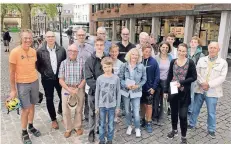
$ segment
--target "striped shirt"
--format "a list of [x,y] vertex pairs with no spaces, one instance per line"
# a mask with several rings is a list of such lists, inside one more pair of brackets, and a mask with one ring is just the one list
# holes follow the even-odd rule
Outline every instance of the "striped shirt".
[[60,78],[64,78],[65,83],[68,85],[79,85],[84,78],[84,66],[83,68],[84,63],[83,59],[77,59],[73,61],[72,61],[68,58],[62,62],[60,66],[59,73],[58,77]]

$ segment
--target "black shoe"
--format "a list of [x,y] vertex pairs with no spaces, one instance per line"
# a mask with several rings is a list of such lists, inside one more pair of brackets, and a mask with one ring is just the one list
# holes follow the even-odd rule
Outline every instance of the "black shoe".
[[95,135],[94,131],[90,131],[89,135],[88,136],[88,141],[92,143],[93,142],[95,142]]
[[171,110],[172,109],[168,108],[167,113],[169,115],[171,115]]
[[193,130],[195,128],[193,126],[189,125],[187,127],[188,130]]
[[9,48],[8,51],[6,52],[9,52]]
[[22,140],[23,144],[32,144],[32,142],[28,134],[24,134],[26,135],[22,135]]
[[144,118],[142,118],[140,122],[141,123],[141,127],[145,127],[146,123]]
[[107,141],[107,143],[105,144],[112,144],[112,141]]
[[217,138],[216,137],[215,132],[208,132],[209,136],[213,139]]
[[7,52],[7,49],[4,51]]
[[96,133],[99,134],[99,127],[97,127],[97,129]]
[[187,144],[187,140],[186,137],[181,137],[181,144]]
[[37,137],[41,136],[41,132],[35,128],[33,126],[32,128],[28,128],[28,132],[32,134]]
[[168,133],[167,138],[173,139],[174,137],[178,136],[178,131],[176,130],[172,130],[172,131]]

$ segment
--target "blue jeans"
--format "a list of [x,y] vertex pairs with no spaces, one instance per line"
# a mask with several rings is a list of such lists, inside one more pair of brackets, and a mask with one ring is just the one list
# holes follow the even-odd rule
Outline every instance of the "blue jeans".
[[108,126],[107,141],[112,141],[114,134],[114,123],[115,111],[115,107],[110,108],[100,107],[99,110],[100,123],[99,128],[99,137],[100,141],[105,142],[105,128],[106,120],[106,116],[108,116]]
[[195,93],[194,102],[194,108],[189,120],[190,125],[194,127],[196,126],[197,121],[200,111],[200,110],[202,106],[204,101],[206,102],[208,115],[207,122],[208,127],[207,128],[209,132],[215,132],[216,128],[216,107],[218,99],[219,98],[213,97],[208,97],[204,94],[201,94]]
[[124,103],[125,107],[126,118],[126,122],[127,126],[128,126],[132,125],[132,121],[131,112],[130,101],[132,105],[133,114],[134,118],[134,122],[135,128],[140,128],[140,116],[139,112],[140,108],[140,97],[136,98],[130,98],[123,96]]
[[191,113],[193,112],[193,107],[194,103],[193,105],[194,101],[194,99],[195,91],[194,93],[195,87],[196,82],[192,82],[191,85],[191,103],[188,108],[188,112]]

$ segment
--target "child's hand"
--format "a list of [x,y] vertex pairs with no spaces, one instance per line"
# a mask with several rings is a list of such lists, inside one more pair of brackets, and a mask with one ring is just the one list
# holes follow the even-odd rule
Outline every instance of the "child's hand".
[[120,111],[120,109],[118,107],[116,110],[116,115],[118,115]]
[[99,113],[99,109],[95,109],[95,114],[98,115]]

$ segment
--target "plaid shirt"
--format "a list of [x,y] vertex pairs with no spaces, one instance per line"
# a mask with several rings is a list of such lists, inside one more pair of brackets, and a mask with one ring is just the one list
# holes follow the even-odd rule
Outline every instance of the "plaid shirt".
[[64,78],[64,80],[67,85],[76,85],[80,84],[80,83],[84,78],[84,61],[81,59],[77,59],[73,61],[72,61],[68,58],[62,62],[60,66],[59,73],[58,77],[60,78]]

